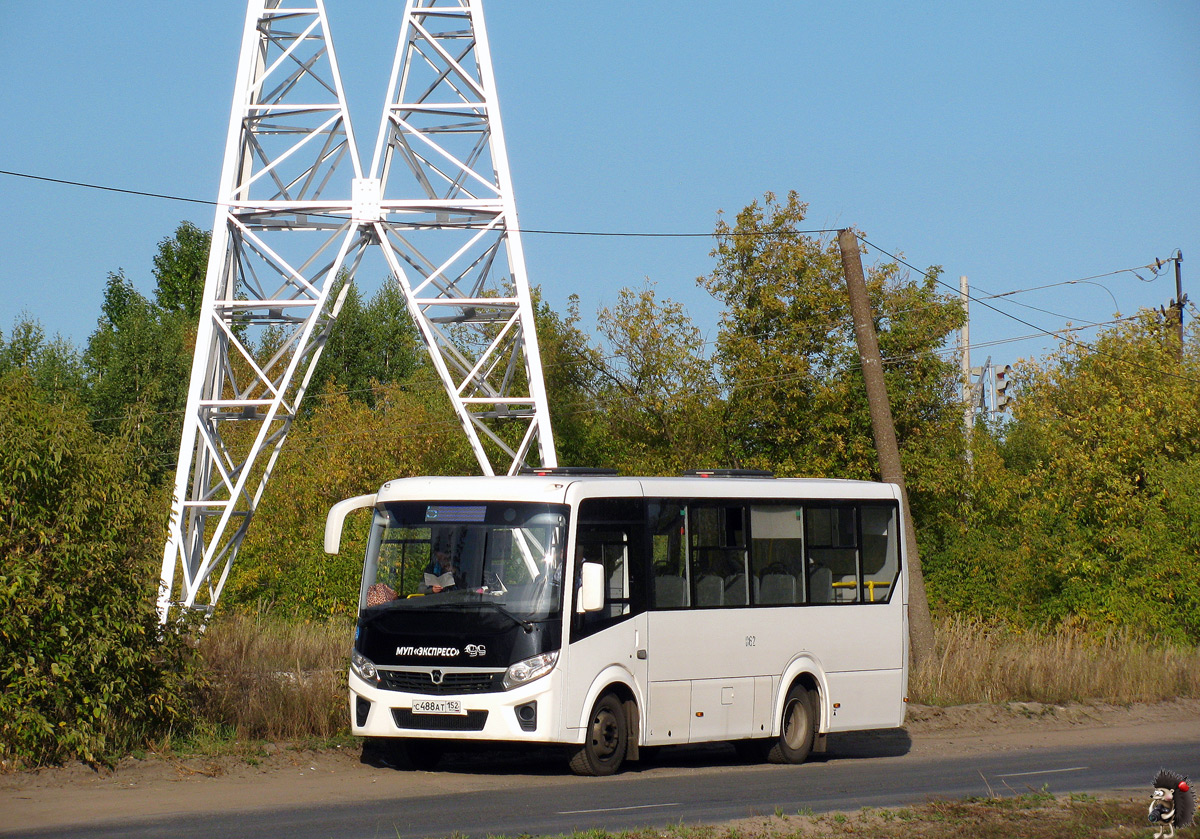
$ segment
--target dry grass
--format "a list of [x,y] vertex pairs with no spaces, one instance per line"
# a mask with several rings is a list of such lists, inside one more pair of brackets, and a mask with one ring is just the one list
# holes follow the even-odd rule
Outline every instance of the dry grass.
[[[722,827],[682,827],[670,830],[635,831],[620,835],[625,839],[791,839],[853,836],[868,839],[894,839],[902,836],[917,839],[955,839],[966,836],[975,839],[1096,839],[1100,837],[1149,837],[1145,805],[1138,801],[1098,800],[1085,795],[1057,799],[1049,794],[1035,793],[1014,798],[932,802],[899,809],[866,808],[858,812],[815,815],[777,813],[774,817],[744,820]],[[614,835],[593,831],[588,839],[615,839]]]
[[[971,799],[963,801],[937,801],[896,809],[865,808],[856,812],[816,815],[804,812],[792,814],[777,810],[774,815],[751,818],[717,826],[682,824],[614,833],[600,829],[565,835],[557,839],[832,839],[849,836],[865,839],[895,839],[902,836],[923,839],[1111,839],[1149,837],[1153,830],[1147,827],[1145,803],[1133,800],[1100,800],[1084,794],[1058,799],[1047,793],[1034,793],[1007,799]],[[1178,835],[1182,838],[1191,835],[1186,831]]]
[[204,691],[198,715],[210,724],[232,730],[239,738],[281,740],[312,738],[326,739],[348,732],[346,673],[353,628],[344,624],[306,624],[286,622],[263,616],[225,615],[208,628],[198,646],[210,683]]
[[[1162,701],[1180,697],[1200,697],[1200,649],[1165,646],[1116,632],[1100,638],[1065,628],[1047,636],[952,619],[937,626],[938,654],[934,661],[911,672],[909,691],[913,702],[932,705],[1026,701],[1054,704],[1097,700],[1121,704]],[[273,740],[328,739],[348,734],[346,671],[353,628],[345,624],[300,624],[266,616],[223,615],[202,637],[199,648],[209,681],[196,712],[208,727],[230,732],[241,740]]]
[[1178,697],[1200,697],[1200,649],[1170,646],[1137,638],[1126,632],[1112,632],[1100,637],[1065,628],[1048,635],[987,626],[963,620],[948,620],[936,627],[938,654],[933,661],[911,671],[909,691],[913,701],[924,704],[947,705],[983,702],[1032,701],[1056,704],[1074,701],[1099,700],[1121,704],[1162,701]]

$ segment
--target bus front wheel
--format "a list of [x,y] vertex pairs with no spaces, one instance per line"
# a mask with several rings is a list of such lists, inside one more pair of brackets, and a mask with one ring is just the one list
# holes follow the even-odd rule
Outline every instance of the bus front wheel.
[[816,733],[815,718],[815,705],[812,694],[801,685],[793,685],[786,696],[783,708],[780,736],[772,744],[767,754],[768,761],[777,764],[799,764],[804,762],[810,754]]
[[574,773],[587,776],[602,776],[614,774],[624,761],[628,747],[628,733],[624,710],[619,699],[611,693],[606,693],[598,699],[588,719],[584,743],[571,755],[570,768]]

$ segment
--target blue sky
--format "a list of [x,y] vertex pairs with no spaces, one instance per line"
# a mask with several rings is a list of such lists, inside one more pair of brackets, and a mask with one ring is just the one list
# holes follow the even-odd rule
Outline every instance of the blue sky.
[[[781,0],[744,4],[698,0],[559,2],[492,0],[485,7],[522,227],[549,230],[708,233],[720,209],[732,214],[765,192],[796,190],[809,205],[812,227],[854,226],[919,267],[941,264],[951,285],[964,273],[978,295],[1004,293],[1141,266],[1182,249],[1184,290],[1200,301],[1200,5],[1190,0],[1095,2],[822,3]],[[241,0],[93,3],[0,1],[0,169],[208,200],[215,199],[245,7]],[[212,208],[0,176],[0,331],[23,311],[80,345],[95,326],[107,272],[121,269],[146,292],[155,245],[184,218],[211,229]],[[524,240],[530,278],[560,311],[574,292],[587,318],[648,277],[664,295],[684,304],[699,327],[714,337],[720,308],[694,281],[711,269],[711,240],[598,238],[528,234]],[[372,148],[404,3],[326,0],[360,146]],[[1174,274],[1142,271],[1097,279],[999,298],[993,305],[1041,329],[1104,321],[1174,297]],[[976,304],[972,308],[972,342],[1002,364],[1045,352],[1053,339],[1012,340],[1037,330]],[[369,289],[381,278],[359,275]]]

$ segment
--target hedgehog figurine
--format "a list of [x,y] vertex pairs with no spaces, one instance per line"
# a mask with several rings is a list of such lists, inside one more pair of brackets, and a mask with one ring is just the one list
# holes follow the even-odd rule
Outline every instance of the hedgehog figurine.
[[1176,826],[1185,827],[1191,823],[1196,809],[1195,797],[1189,785],[1187,777],[1174,772],[1163,769],[1155,776],[1153,783],[1154,789],[1147,819],[1157,827],[1154,839],[1173,839]]

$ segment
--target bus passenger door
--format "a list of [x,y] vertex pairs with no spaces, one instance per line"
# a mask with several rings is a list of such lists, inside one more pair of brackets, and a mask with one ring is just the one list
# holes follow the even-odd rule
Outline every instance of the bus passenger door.
[[583,563],[600,563],[604,568],[606,583],[604,606],[599,611],[573,614],[566,695],[563,708],[568,727],[576,727],[590,709],[584,707],[597,680],[631,682],[643,717],[646,709],[647,630],[642,578],[641,548],[644,524],[640,498],[588,498],[580,501],[575,546],[575,573],[578,580]]
[[685,504],[674,500],[647,500],[647,512],[650,534],[652,575],[647,584],[646,646],[648,661],[648,704],[645,728],[647,744],[685,743],[689,741],[691,724],[692,661],[704,655],[702,647],[695,646],[695,621],[690,608],[692,601],[692,584],[686,549],[687,521]]

